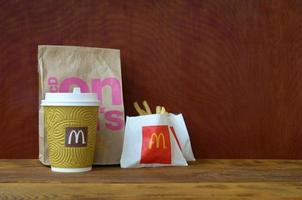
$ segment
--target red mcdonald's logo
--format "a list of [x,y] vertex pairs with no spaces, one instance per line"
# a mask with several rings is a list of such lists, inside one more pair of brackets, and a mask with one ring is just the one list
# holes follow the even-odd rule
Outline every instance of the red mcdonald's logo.
[[144,126],[142,129],[142,141],[141,158],[140,163],[146,163],[144,164],[152,163],[171,164],[171,144],[170,140],[169,127],[165,125],[162,125],[158,126]]

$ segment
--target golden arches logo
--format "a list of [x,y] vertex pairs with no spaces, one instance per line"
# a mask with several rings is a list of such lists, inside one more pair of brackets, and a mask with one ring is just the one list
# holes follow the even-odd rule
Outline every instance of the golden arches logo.
[[66,128],[65,141],[65,146],[68,147],[82,147],[87,146],[88,128],[86,127],[68,127]]
[[73,130],[70,132],[70,134],[68,138],[68,144],[72,144],[71,143],[73,137],[71,136],[75,135],[75,144],[78,144],[79,140],[79,137],[81,133],[82,143],[82,144],[86,144],[84,133],[82,130],[77,130],[79,131]]
[[[160,134],[154,133],[152,133],[152,134],[149,141],[148,148],[151,149],[152,149],[154,143],[155,145],[156,143],[156,148],[159,149],[160,145],[160,141],[162,138],[162,145],[163,149],[166,149],[167,148],[165,138],[163,133],[158,133]],[[155,139],[155,143],[154,141]]]

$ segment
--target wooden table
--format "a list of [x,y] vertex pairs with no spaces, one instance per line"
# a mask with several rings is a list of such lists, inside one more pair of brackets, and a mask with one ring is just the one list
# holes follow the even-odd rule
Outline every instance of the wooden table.
[[64,174],[51,172],[49,167],[42,166],[38,160],[0,160],[0,199],[109,199],[220,199],[302,199],[302,161],[284,160],[199,160],[190,164],[188,167],[170,167],[154,168],[132,169],[122,169],[117,166],[109,166],[95,167],[92,172],[84,173]]

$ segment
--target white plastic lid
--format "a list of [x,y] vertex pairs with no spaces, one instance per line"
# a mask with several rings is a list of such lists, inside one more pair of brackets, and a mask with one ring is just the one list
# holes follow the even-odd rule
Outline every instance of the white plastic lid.
[[46,93],[44,101],[43,99],[41,105],[44,106],[99,106],[99,102],[95,93],[81,93],[81,91],[79,87],[74,87],[72,93]]

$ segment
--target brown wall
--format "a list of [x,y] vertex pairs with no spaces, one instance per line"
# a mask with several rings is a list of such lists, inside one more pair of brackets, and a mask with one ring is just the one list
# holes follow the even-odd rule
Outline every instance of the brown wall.
[[1,0],[0,6],[0,158],[36,158],[38,153],[38,85],[37,62],[37,44],[76,45],[115,48],[121,49],[124,96],[126,114],[134,114],[132,101],[146,99],[154,105],[165,104],[169,111],[180,112],[184,114],[191,137],[194,151],[198,158],[302,158],[302,1],[270,0],[199,0],[123,1],[119,0],[105,1],[48,0],[38,1],[9,1]]

